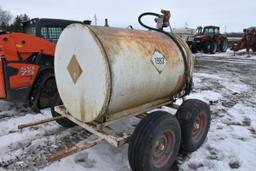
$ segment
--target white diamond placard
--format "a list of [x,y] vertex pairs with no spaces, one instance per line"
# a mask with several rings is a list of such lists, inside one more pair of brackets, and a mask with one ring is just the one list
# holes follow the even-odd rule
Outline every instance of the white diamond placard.
[[152,59],[151,60],[153,64],[159,73],[160,73],[164,70],[165,64],[166,66],[167,61],[163,54],[162,54],[157,50],[156,49],[152,56]]

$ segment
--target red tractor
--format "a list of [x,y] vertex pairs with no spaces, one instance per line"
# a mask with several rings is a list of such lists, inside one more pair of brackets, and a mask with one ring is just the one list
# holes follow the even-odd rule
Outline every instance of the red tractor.
[[248,53],[250,49],[254,52],[256,52],[256,27],[251,27],[247,29],[243,29],[244,35],[240,42],[236,43],[232,46],[231,50],[236,51],[238,51],[242,49],[246,49]]
[[220,34],[220,28],[216,26],[205,26],[204,28],[200,27],[197,28],[196,33],[194,36],[188,37],[187,42],[193,53],[197,53],[198,51],[202,51],[205,53],[209,53],[214,54],[218,51],[222,52],[226,52],[228,47],[228,41],[226,36],[222,34]]
[[56,19],[33,19],[24,23],[24,33],[10,33],[2,32],[0,35],[0,99],[16,102],[24,103],[30,105],[35,112],[42,108],[49,107],[51,99],[57,91],[54,76],[54,61],[55,43],[63,29],[68,25],[77,21],[62,20]]

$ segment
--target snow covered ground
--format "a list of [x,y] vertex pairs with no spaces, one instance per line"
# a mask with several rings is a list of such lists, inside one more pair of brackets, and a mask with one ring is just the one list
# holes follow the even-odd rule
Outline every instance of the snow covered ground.
[[[256,167],[256,61],[256,53],[249,57],[243,51],[233,56],[233,52],[229,52],[212,55],[198,54],[196,56],[197,62],[194,77],[194,91],[188,98],[199,98],[210,104],[212,115],[211,127],[207,139],[201,148],[195,152],[190,154],[180,154],[172,170],[215,170],[235,170],[254,171]],[[66,129],[61,127],[54,122],[26,129],[21,131],[17,129],[17,125],[50,117],[49,109],[42,110],[42,113],[34,114],[27,108],[7,102],[0,101],[0,170],[33,170],[54,171],[58,170],[67,171],[78,171],[82,170],[95,171],[107,170],[108,171],[130,171],[127,155],[128,144],[119,148],[115,148],[105,142],[90,149],[81,152],[51,164],[46,161],[50,153],[85,141],[90,136],[83,128],[77,127]],[[127,127],[130,129],[134,127],[136,119],[130,119],[128,122],[115,125],[123,129]],[[169,110],[165,106],[164,110]]]

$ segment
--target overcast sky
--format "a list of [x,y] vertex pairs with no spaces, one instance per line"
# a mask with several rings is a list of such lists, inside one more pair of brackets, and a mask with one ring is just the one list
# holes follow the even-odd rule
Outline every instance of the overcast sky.
[[174,27],[184,27],[186,22],[189,27],[195,28],[200,25],[219,25],[224,33],[226,25],[226,31],[230,32],[233,31],[242,31],[243,28],[256,25],[256,0],[187,0],[154,0],[156,1],[148,0],[128,0],[124,1],[120,0],[0,0],[0,5],[3,9],[8,10],[14,15],[26,13],[31,18],[37,17],[42,18],[57,18],[78,20],[93,19],[95,13],[98,20],[98,24],[101,25],[104,23],[104,18],[108,18],[110,26],[125,27],[132,24],[135,28],[139,28],[137,21],[137,17],[143,12],[158,12],[162,9],[169,9],[172,15],[171,24]]

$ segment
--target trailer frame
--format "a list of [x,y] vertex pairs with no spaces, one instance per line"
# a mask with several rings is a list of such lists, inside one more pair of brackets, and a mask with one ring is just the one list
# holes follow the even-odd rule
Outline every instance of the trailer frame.
[[109,120],[105,122],[101,123],[94,121],[89,123],[85,123],[78,120],[70,115],[70,114],[67,110],[64,105],[55,106],[55,111],[66,118],[67,118],[78,125],[85,129],[89,132],[95,135],[100,139],[107,141],[107,142],[115,147],[119,147],[127,143],[131,135],[132,134],[127,134],[125,133],[121,136],[114,135],[113,131],[114,130],[108,126],[123,119],[133,117],[135,116],[141,119],[142,119],[146,116],[145,114],[150,111],[154,109],[156,109],[163,106],[167,106],[176,109],[178,108],[178,105],[173,104],[174,101],[170,98],[164,98],[166,99],[157,100],[153,102],[147,103],[133,108],[116,113],[111,116],[119,116],[114,118],[109,118]]

